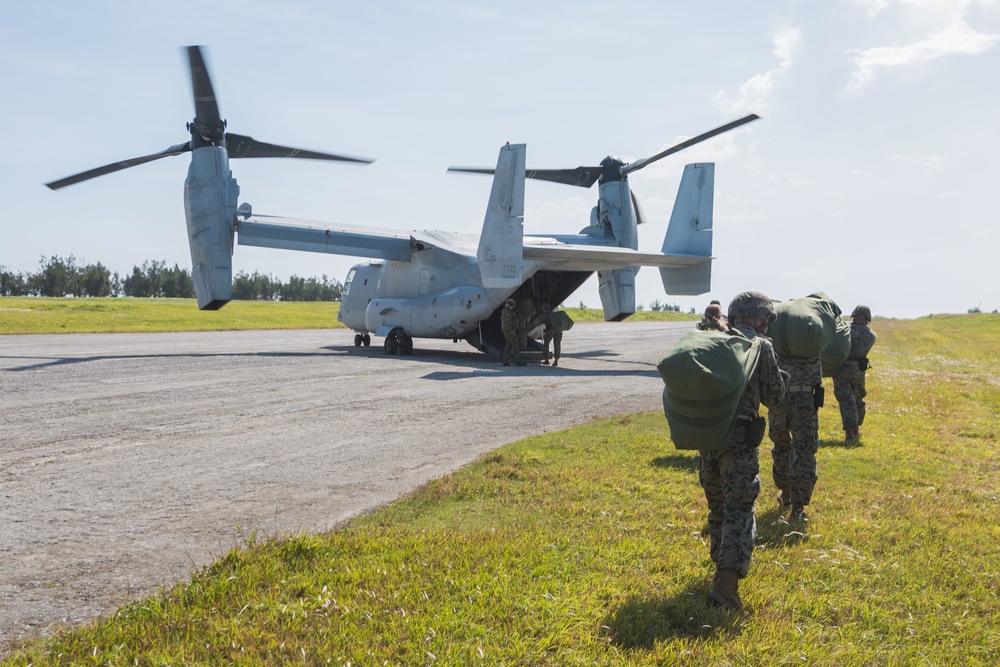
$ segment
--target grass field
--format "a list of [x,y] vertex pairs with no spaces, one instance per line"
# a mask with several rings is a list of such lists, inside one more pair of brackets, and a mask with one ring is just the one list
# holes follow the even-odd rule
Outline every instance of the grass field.
[[[261,329],[343,328],[337,320],[340,304],[332,302],[233,301],[217,311],[199,311],[195,299],[93,298],[52,298],[0,297],[0,334],[111,333]],[[666,321],[698,319],[690,314],[645,311],[637,313],[631,318],[637,321],[651,320]],[[570,308],[566,311],[577,321],[603,321],[603,310]]]
[[672,449],[661,413],[623,416],[513,443],[383,509],[348,522],[332,533],[250,541],[181,585],[122,609],[113,617],[23,646],[4,664],[21,665],[432,665],[996,665],[1000,659],[1000,450],[1000,315],[963,315],[874,322],[878,337],[869,374],[869,412],[859,444],[844,444],[834,395],[820,414],[819,480],[808,525],[788,525],[775,511],[768,442],[761,448],[762,485],[754,566],[740,589],[748,608],[743,615],[710,608],[704,602],[712,571],[705,536],[706,505],[697,478],[697,455]]

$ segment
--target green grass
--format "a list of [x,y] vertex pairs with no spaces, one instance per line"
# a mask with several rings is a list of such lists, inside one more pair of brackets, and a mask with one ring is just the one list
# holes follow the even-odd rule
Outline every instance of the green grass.
[[710,608],[703,602],[712,571],[705,536],[706,505],[697,478],[697,456],[672,449],[661,413],[624,416],[510,444],[394,503],[323,535],[298,535],[247,544],[193,575],[194,580],[123,608],[110,618],[25,645],[5,665],[78,665],[383,665],[993,665],[1000,661],[1000,474],[1000,338],[995,314],[879,321],[869,380],[869,413],[859,445],[844,445],[835,400],[821,411],[820,479],[805,529],[776,517],[768,445],[761,452],[763,488],[758,504],[759,529],[753,569],[740,588],[749,610],[741,615]]
[[233,301],[218,311],[199,311],[195,299],[109,298],[50,298],[0,297],[0,334],[104,333],[280,329],[343,328],[337,320],[340,303],[318,302]]
[[[103,333],[280,329],[344,328],[337,320],[340,304],[331,302],[301,302],[233,301],[217,311],[199,311],[195,299],[107,298],[52,298],[0,297],[0,334]],[[682,321],[699,319],[691,314],[643,311],[631,316],[632,321]],[[602,309],[568,308],[568,312],[575,321],[604,321]]]

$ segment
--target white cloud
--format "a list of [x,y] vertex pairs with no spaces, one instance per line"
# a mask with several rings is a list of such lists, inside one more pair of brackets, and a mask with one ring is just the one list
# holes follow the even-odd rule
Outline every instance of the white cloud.
[[724,90],[715,94],[714,101],[719,108],[728,113],[741,113],[749,111],[758,111],[766,109],[774,92],[777,88],[783,75],[791,68],[792,60],[801,38],[800,28],[792,27],[778,33],[771,39],[774,46],[773,51],[779,62],[777,66],[763,73],[755,74],[741,86],[735,96]]
[[920,171],[929,171],[939,169],[945,167],[947,163],[947,159],[943,156],[935,155],[896,154],[888,156],[888,160],[895,163],[915,165]]
[[1000,37],[1000,33],[989,31],[978,31],[968,25],[964,18],[959,18],[939,32],[933,34],[922,40],[904,46],[882,46],[850,51],[855,68],[854,74],[846,88],[848,92],[859,92],[874,80],[878,71],[923,64],[942,57],[955,54],[974,55],[980,54],[991,48]]

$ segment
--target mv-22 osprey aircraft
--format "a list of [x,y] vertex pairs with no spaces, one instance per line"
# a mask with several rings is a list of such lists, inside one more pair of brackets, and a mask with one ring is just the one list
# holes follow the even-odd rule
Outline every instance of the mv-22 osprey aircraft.
[[[615,157],[605,158],[599,166],[562,170],[525,170],[525,144],[501,146],[496,170],[451,168],[455,171],[493,173],[493,184],[480,236],[440,231],[405,232],[333,225],[253,214],[249,203],[238,204],[240,190],[229,168],[229,158],[277,157],[331,160],[367,163],[371,160],[269,144],[230,132],[221,116],[200,46],[187,47],[196,115],[187,126],[191,140],[156,153],[103,166],[46,184],[52,190],[165,157],[192,153],[184,194],[194,285],[200,310],[218,310],[232,299],[232,255],[235,244],[336,254],[378,259],[351,267],[344,283],[339,321],[356,332],[355,345],[371,345],[371,335],[383,336],[387,354],[411,354],[415,337],[465,340],[481,350],[495,353],[504,347],[499,315],[505,301],[512,296],[528,314],[543,303],[561,304],[597,270],[605,320],[620,321],[635,313],[635,274],[639,266],[658,266],[666,293],[692,295],[710,290],[714,180],[714,163],[686,165],[660,254],[638,252],[639,210],[626,176],[673,153],[759,118],[752,114],[634,162],[626,163]],[[579,234],[524,235],[523,227],[525,177],[589,188],[599,181],[599,199],[588,224]]]

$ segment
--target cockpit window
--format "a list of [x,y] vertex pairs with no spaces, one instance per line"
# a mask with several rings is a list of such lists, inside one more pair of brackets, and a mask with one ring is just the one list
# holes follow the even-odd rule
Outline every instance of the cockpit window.
[[356,268],[351,268],[346,278],[342,291],[342,297],[347,297],[350,292],[350,288],[354,278],[357,271]]

